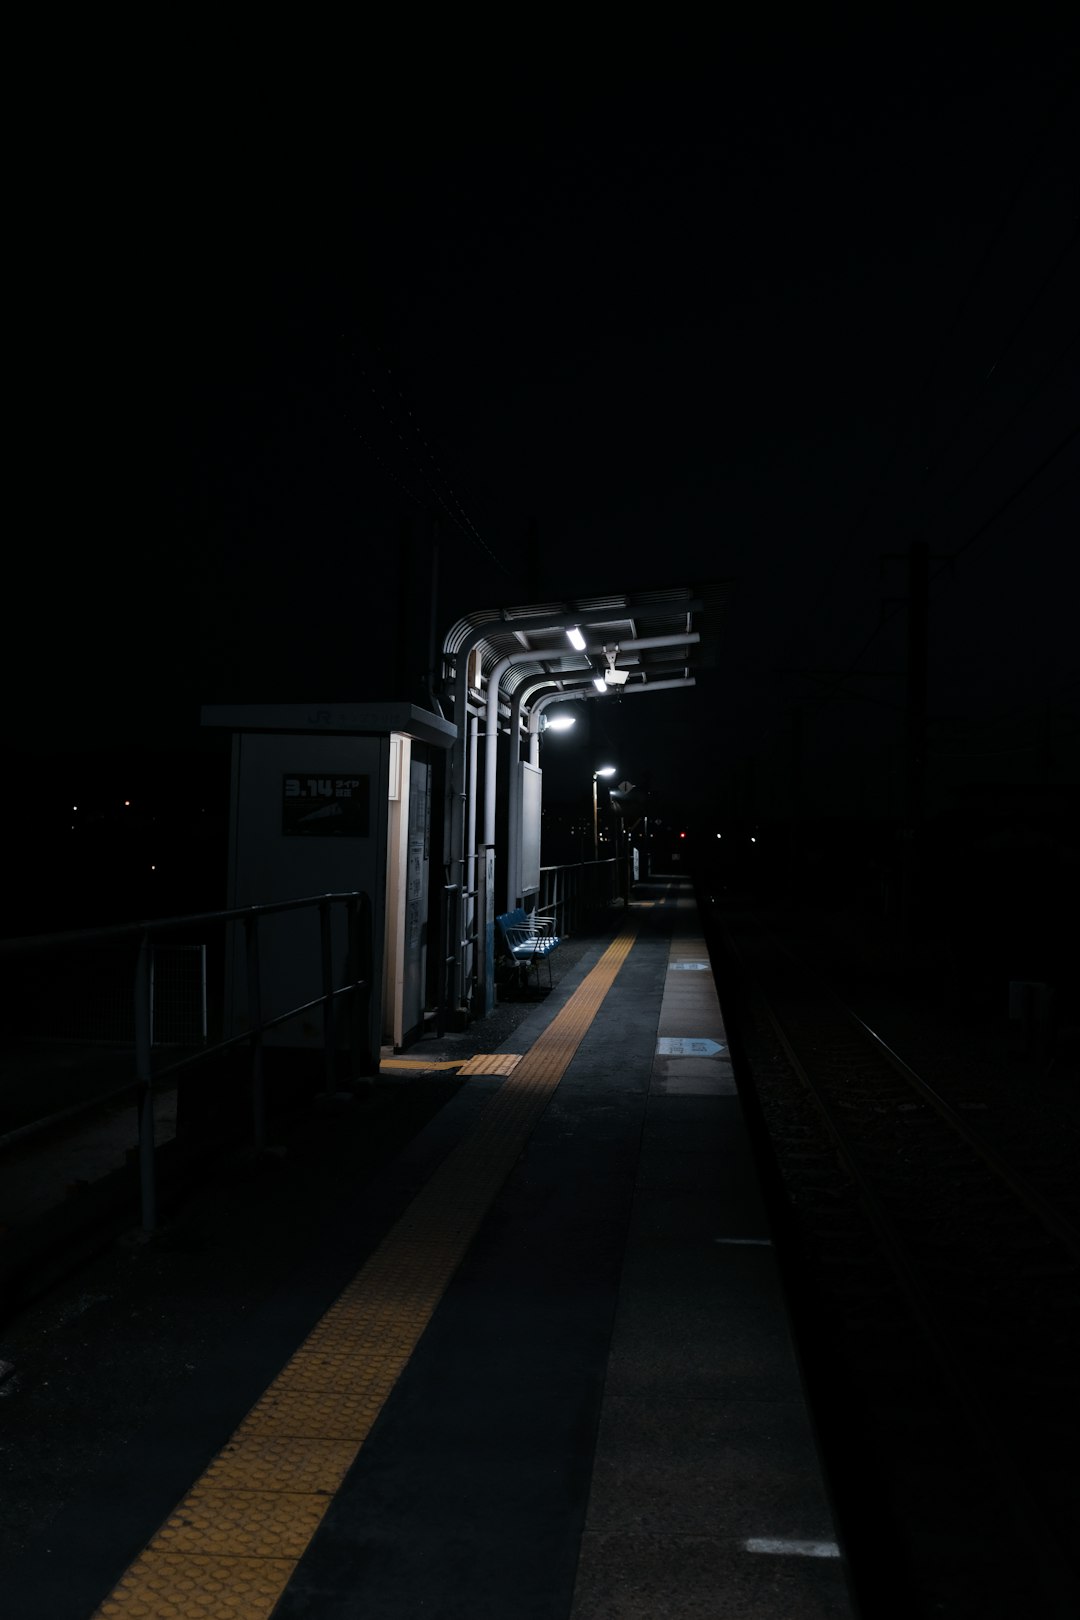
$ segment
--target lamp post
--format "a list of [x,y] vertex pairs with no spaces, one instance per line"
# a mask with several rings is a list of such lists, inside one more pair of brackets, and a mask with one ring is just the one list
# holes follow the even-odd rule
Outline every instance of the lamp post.
[[594,851],[594,862],[599,860],[598,843],[598,793],[597,782],[600,777],[608,778],[615,775],[617,771],[617,766],[602,766],[592,773],[593,819]]

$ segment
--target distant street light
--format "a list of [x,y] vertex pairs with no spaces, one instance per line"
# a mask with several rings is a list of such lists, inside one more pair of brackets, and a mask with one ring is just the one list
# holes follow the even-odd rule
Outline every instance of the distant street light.
[[608,778],[617,774],[617,766],[603,766],[592,773],[593,801],[594,862],[599,860],[598,845],[598,795],[597,782],[600,777]]

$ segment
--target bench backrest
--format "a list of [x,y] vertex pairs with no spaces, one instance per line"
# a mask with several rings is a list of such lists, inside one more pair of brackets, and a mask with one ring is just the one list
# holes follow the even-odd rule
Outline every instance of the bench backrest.
[[508,929],[526,927],[529,921],[524,909],[519,907],[504,914],[497,915],[495,921],[504,934]]

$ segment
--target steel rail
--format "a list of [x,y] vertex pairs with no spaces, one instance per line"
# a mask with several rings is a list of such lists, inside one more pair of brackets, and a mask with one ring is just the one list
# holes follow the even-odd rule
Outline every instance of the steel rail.
[[802,960],[755,915],[755,919],[774,948],[784,953],[800,971],[812,978],[846,1018],[869,1039],[900,1076],[937,1111],[941,1116],[1012,1190],[1076,1259],[1080,1260],[1080,1231],[1063,1215],[1056,1211],[1039,1190],[989,1142],[977,1128],[970,1124],[932,1084],[925,1080],[890,1047],[843,999],[824,978],[819,970]]
[[1071,1620],[1078,1597],[1077,1576],[1062,1545],[1044,1517],[1011,1448],[999,1436],[985,1404],[966,1381],[920,1282],[911,1254],[894,1229],[886,1209],[857,1163],[856,1154],[845,1131],[833,1116],[827,1102],[801,1062],[759,979],[750,975],[744,955],[728,928],[719,925],[729,949],[743,968],[745,987],[754,989],[794,1073],[815,1104],[843,1168],[852,1181],[871,1226],[894,1273],[901,1294],[970,1431],[993,1469],[1003,1500],[1011,1505],[1014,1521],[1040,1562],[1044,1596],[1054,1607],[1043,1611],[1050,1620]]

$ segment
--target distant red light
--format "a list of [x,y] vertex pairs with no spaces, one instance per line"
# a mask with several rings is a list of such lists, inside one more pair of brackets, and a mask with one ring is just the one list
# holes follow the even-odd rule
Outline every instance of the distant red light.
[[683,832],[680,832],[680,838],[685,838],[686,834],[684,830]]

